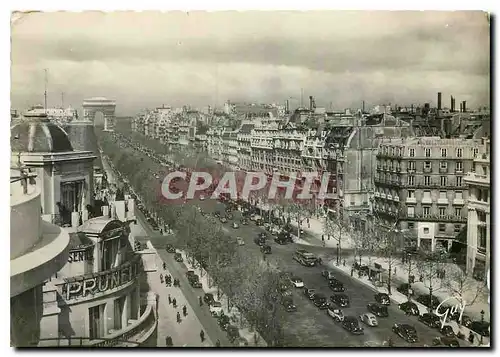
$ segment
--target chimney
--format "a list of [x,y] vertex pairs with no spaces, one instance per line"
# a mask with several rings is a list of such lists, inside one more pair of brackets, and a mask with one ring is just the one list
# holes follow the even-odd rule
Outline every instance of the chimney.
[[313,96],[309,96],[309,110],[312,111],[313,109]]
[[442,106],[442,93],[440,92],[438,92],[437,103],[437,107],[438,113],[438,115],[440,110],[441,112]]
[[467,112],[466,101],[463,101],[463,112]]

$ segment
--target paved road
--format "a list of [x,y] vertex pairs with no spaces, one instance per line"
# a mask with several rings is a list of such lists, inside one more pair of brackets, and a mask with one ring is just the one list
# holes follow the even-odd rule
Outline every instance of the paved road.
[[[389,317],[380,319],[378,327],[364,326],[365,334],[360,336],[355,336],[349,333],[327,316],[325,311],[318,310],[302,293],[300,289],[294,292],[294,299],[299,311],[289,314],[284,322],[285,328],[285,345],[292,347],[344,347],[377,346],[392,336],[395,346],[406,346],[410,345],[392,333],[391,328],[394,323],[409,323],[415,326],[419,336],[420,342],[411,346],[431,345],[432,338],[438,336],[439,332],[429,328],[417,321],[416,317],[408,317],[394,306],[389,306]],[[321,267],[314,267],[310,268],[301,266],[292,259],[293,252],[298,248],[304,248],[322,257],[323,261],[334,258],[336,249],[305,245],[291,244],[283,246],[272,243],[273,253],[268,258],[279,262],[283,270],[301,277],[304,281],[307,287],[313,288],[327,296],[332,294],[326,282],[320,275]],[[366,311],[366,305],[374,300],[374,290],[337,270],[339,278],[343,282],[351,301],[351,306],[343,311],[347,315],[357,316]],[[247,226],[241,226],[238,230],[233,230],[228,222],[224,228],[229,234],[242,237],[247,245],[240,247],[250,254],[262,255],[259,249],[252,240],[263,230],[251,223]],[[203,201],[188,201],[187,205],[199,205],[208,213],[224,209],[222,204],[212,200]],[[168,241],[166,237],[155,238],[151,241],[162,254]],[[214,322],[209,316],[199,316],[200,322],[209,324]],[[180,267],[177,271],[183,279],[185,270]],[[168,265],[175,264],[170,257],[166,257]],[[194,292],[185,292],[195,300]],[[240,219],[239,213],[235,215],[235,221]],[[182,284],[187,286],[187,281],[181,280]]]

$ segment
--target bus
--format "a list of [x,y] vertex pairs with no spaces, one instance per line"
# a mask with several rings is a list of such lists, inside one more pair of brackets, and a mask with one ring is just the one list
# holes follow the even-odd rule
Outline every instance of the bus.
[[294,254],[294,259],[302,265],[305,266],[315,266],[317,263],[317,257],[313,254],[302,249],[298,249]]

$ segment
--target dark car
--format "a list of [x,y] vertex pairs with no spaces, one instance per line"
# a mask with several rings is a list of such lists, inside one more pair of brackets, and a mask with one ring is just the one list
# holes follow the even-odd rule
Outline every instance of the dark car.
[[264,246],[266,244],[266,240],[259,237],[258,237],[254,239],[254,242],[259,246]]
[[174,260],[178,262],[183,262],[183,259],[181,253],[175,253],[174,256]]
[[272,252],[271,247],[268,245],[262,245],[260,248],[261,252],[264,254],[271,254]]
[[433,309],[436,309],[440,304],[440,302],[438,298],[434,296],[432,296],[432,298],[428,295],[421,295],[415,300],[418,302],[427,307],[429,307]]
[[328,306],[327,298],[324,295],[320,294],[315,294],[313,298],[313,301],[314,305],[320,309],[326,309]]
[[245,218],[241,220],[241,224],[244,225],[248,225],[249,224],[248,219]]
[[452,319],[456,321],[461,325],[468,328],[470,327],[473,321],[471,317],[470,319],[470,316],[466,315],[462,315],[461,319],[459,313],[455,313],[457,314],[454,314]]
[[440,338],[440,340],[441,344],[446,346],[456,348],[456,347],[460,347],[460,344],[456,338],[451,336],[444,336]]
[[291,236],[287,233],[285,233],[281,232],[283,233],[278,233],[274,240],[277,244],[284,245],[285,245],[291,242]]
[[286,297],[282,299],[282,304],[287,312],[293,312],[297,311],[297,307],[296,306],[293,302],[293,299],[290,297]]
[[212,293],[205,293],[204,298],[203,296],[203,300],[206,304],[210,305],[215,301],[214,297]]
[[353,334],[357,335],[361,335],[364,334],[363,328],[361,327],[357,318],[353,316],[345,316],[342,322],[342,327]]
[[226,328],[228,340],[232,343],[236,341],[236,340],[240,338],[239,330],[236,326],[230,325],[229,324]]
[[481,336],[488,337],[490,336],[489,327],[489,322],[485,321],[484,322],[478,321],[473,321],[470,325],[470,330],[474,331],[481,335]]
[[419,316],[419,310],[416,304],[412,302],[408,301],[403,303],[402,303],[398,306],[400,310],[404,311],[406,314],[415,316]]
[[440,317],[432,313],[425,313],[418,317],[421,322],[428,326],[432,328],[438,328],[440,327],[442,322]]
[[341,307],[349,307],[350,304],[348,296],[345,294],[335,294],[330,297],[330,300],[338,306]]
[[263,232],[261,233],[259,233],[258,237],[265,240],[266,238],[267,240],[267,234]]
[[337,292],[344,292],[345,290],[343,283],[337,280],[330,280],[329,282],[329,286],[332,291]]
[[194,288],[202,288],[202,285],[199,279],[198,275],[194,275],[192,279],[189,280],[190,285]]
[[218,325],[223,329],[221,330],[226,330],[230,323],[230,318],[226,315],[221,315],[217,320]]
[[418,338],[416,330],[414,327],[408,324],[394,324],[393,328],[392,326],[392,331],[409,343],[413,343],[418,342]]
[[315,289],[313,289],[305,288],[304,291],[304,295],[308,297],[311,301],[316,293]]
[[171,244],[167,244],[166,247],[166,251],[169,253],[175,253],[176,251],[175,247]]
[[221,216],[220,212],[216,211],[215,213],[214,211],[214,216],[218,218],[222,217]]
[[455,337],[455,333],[453,329],[450,325],[446,325],[441,328],[440,329],[441,334],[445,336],[446,337]]
[[228,212],[226,213],[226,217],[228,220],[232,220],[234,217],[232,213]]
[[190,280],[191,280],[193,276],[197,276],[193,270],[188,270],[185,275],[186,275],[187,279]]
[[389,294],[383,293],[377,293],[375,296],[375,301],[383,305],[390,305],[390,299],[388,295]]
[[375,315],[375,316],[380,317],[388,317],[388,309],[386,306],[376,303],[369,303],[367,306],[367,310]]
[[221,217],[220,220],[221,223],[227,223],[228,221],[226,217]]

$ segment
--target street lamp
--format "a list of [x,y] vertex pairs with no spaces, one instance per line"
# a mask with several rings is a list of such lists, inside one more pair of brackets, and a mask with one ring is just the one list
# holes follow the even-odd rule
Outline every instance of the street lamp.
[[[481,317],[481,323],[482,327],[480,328],[483,328],[484,324],[484,317],[485,311],[483,310],[480,311]],[[480,337],[480,345],[483,345],[483,335],[481,332]]]
[[339,266],[340,262],[340,243],[337,243],[337,258],[336,265]]
[[408,301],[410,301],[411,295],[411,283],[412,285],[411,278],[411,267],[412,259],[411,261],[412,256],[411,253],[408,253],[407,256],[407,260],[409,265],[408,268],[408,289],[407,293],[408,297]]

